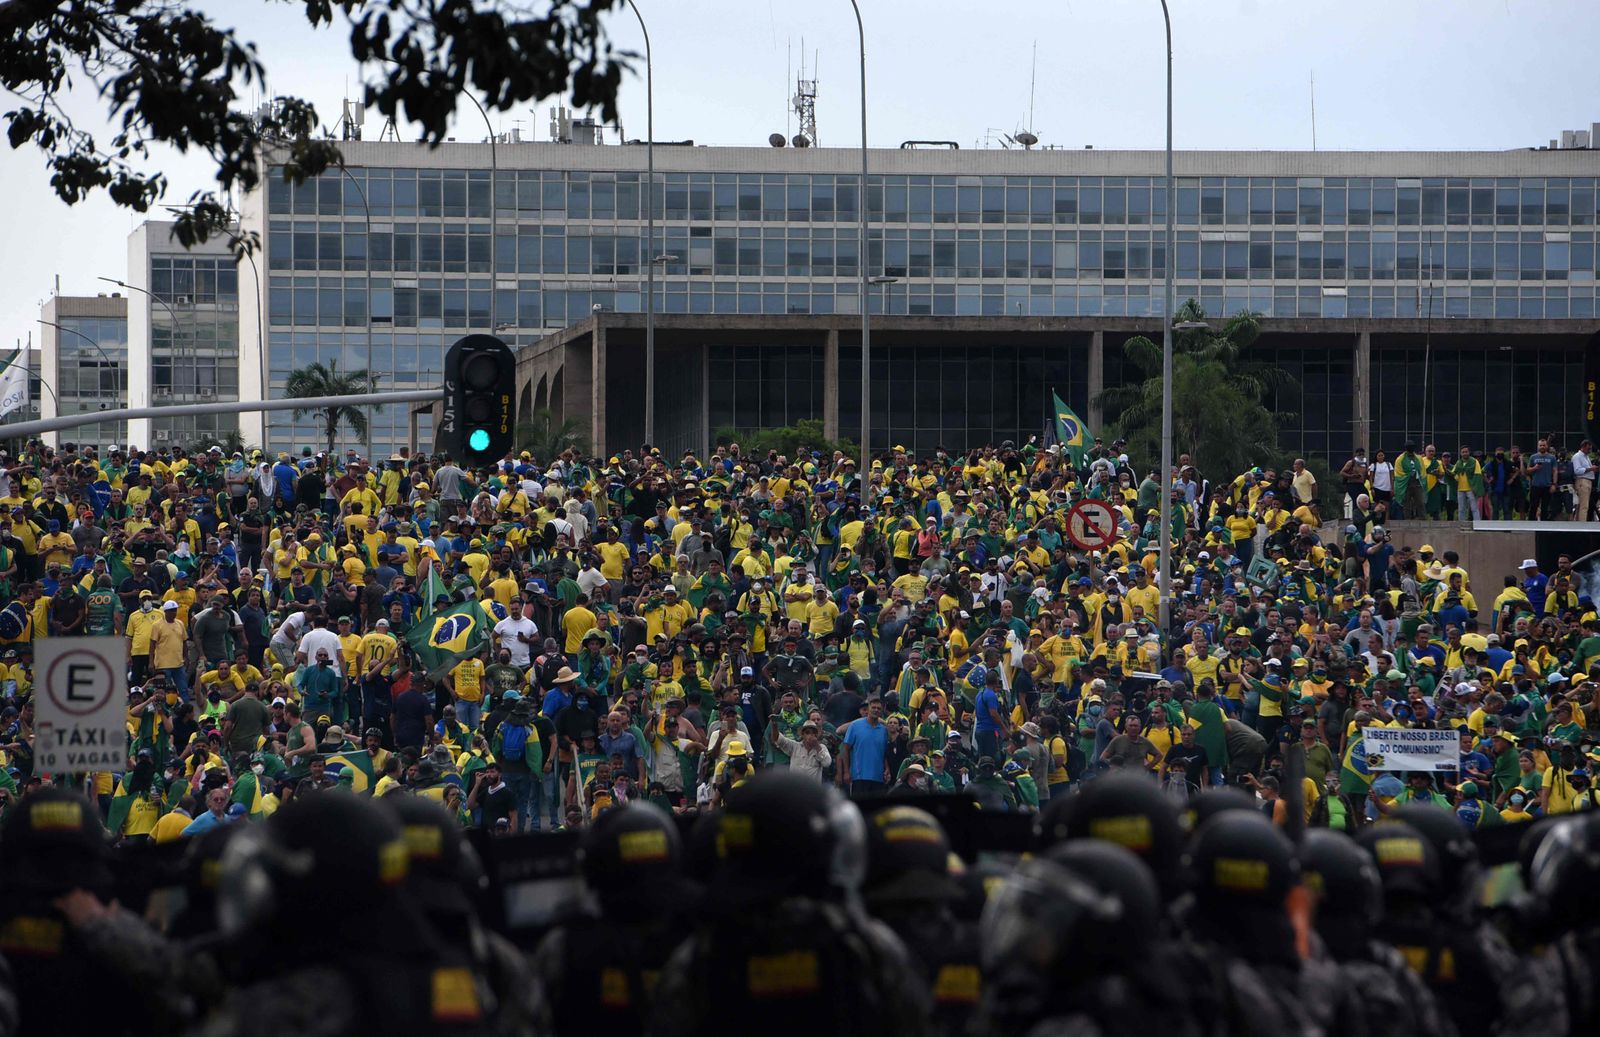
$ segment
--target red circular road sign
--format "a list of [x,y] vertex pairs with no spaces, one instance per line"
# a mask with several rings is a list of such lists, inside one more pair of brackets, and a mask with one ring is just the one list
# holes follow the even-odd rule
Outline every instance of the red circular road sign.
[[115,692],[119,681],[112,665],[100,655],[88,650],[72,649],[64,652],[53,661],[44,675],[44,687],[53,704],[67,714],[73,716],[89,716],[105,706]]
[[1118,515],[1111,506],[1098,500],[1083,500],[1074,505],[1070,511],[1066,522],[1068,536],[1079,549],[1089,551],[1106,549],[1115,542],[1117,535]]

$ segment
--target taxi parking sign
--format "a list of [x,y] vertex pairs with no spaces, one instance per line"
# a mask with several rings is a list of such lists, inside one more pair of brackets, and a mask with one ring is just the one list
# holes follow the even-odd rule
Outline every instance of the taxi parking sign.
[[35,670],[36,678],[35,770],[40,773],[76,774],[125,770],[127,765],[126,710],[127,641],[116,637],[48,638],[36,644]]

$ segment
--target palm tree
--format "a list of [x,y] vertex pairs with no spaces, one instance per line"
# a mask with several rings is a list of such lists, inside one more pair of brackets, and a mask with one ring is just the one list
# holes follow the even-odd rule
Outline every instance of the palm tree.
[[518,451],[528,451],[540,463],[547,464],[553,461],[564,451],[572,449],[584,454],[589,448],[588,436],[581,421],[573,419],[558,420],[551,409],[537,409],[524,416],[515,428],[514,439]]
[[[290,372],[284,386],[289,398],[304,399],[358,395],[370,392],[367,370],[339,373],[335,359],[325,364],[319,361]],[[334,453],[337,430],[341,421],[357,436],[365,438],[368,420],[361,407],[346,405],[324,407],[310,406],[294,408],[293,416],[298,419],[314,413],[320,413],[326,437],[327,453]],[[380,375],[372,375],[373,383]]]
[[[1277,391],[1294,388],[1294,379],[1277,367],[1249,359],[1249,349],[1260,335],[1260,314],[1243,312],[1228,320],[1219,332],[1208,328],[1174,333],[1173,381],[1173,438],[1175,455],[1188,454],[1199,472],[1212,478],[1228,477],[1253,465],[1272,463],[1277,453],[1278,422],[1295,416],[1270,407]],[[1161,346],[1142,335],[1124,342],[1124,355],[1143,375],[1143,380],[1105,388],[1095,402],[1116,415],[1115,428],[1128,442],[1130,456],[1159,458],[1163,394]],[[1206,315],[1192,298],[1177,311],[1175,323],[1204,321]]]

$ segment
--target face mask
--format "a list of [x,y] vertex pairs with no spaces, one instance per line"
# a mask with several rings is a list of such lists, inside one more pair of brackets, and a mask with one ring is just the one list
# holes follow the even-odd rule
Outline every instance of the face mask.
[[1103,710],[1103,707],[1099,705],[1092,705],[1087,708],[1089,713],[1094,716],[1100,716]]
[[146,612],[152,611],[154,607],[152,601],[146,600],[141,602],[140,607],[141,611]]
[[258,763],[253,765],[251,769],[253,773],[259,776],[264,773],[264,765]]

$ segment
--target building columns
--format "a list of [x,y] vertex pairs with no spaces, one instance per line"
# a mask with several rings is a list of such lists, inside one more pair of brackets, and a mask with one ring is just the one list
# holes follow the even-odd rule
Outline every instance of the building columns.
[[824,437],[832,442],[839,438],[839,333],[836,327],[826,333],[824,348],[823,413]]
[[1088,362],[1087,382],[1088,422],[1092,430],[1099,430],[1103,424],[1103,408],[1096,402],[1099,395],[1104,389],[1104,332],[1095,330],[1091,335]]
[[1353,374],[1353,447],[1371,452],[1371,341],[1370,332],[1363,331],[1356,335]]

